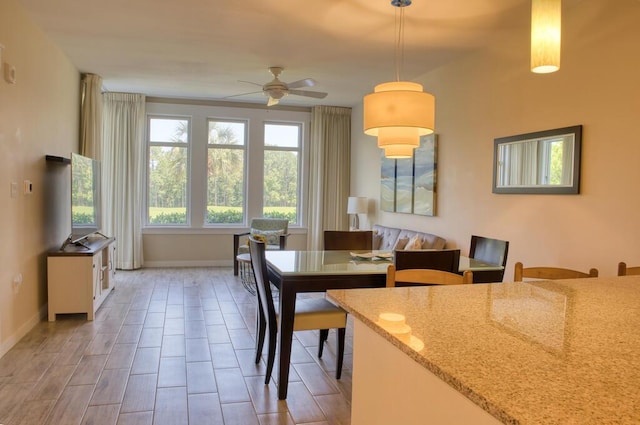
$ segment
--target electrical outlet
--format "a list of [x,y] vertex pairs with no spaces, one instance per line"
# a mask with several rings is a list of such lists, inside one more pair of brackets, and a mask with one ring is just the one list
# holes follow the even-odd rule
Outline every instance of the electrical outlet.
[[10,186],[10,190],[11,198],[17,198],[18,194],[18,183],[16,182],[11,182]]
[[33,185],[31,181],[29,180],[24,180],[24,194],[32,194],[33,192]]

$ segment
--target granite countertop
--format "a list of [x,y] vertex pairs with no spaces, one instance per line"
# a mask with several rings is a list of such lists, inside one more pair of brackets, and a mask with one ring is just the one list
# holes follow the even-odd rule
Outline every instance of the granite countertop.
[[[340,290],[327,291],[329,297],[437,376],[504,423],[523,424],[640,424],[640,276],[629,276],[537,282]],[[411,339],[399,338],[378,324],[380,313],[396,313],[404,315],[411,330]]]

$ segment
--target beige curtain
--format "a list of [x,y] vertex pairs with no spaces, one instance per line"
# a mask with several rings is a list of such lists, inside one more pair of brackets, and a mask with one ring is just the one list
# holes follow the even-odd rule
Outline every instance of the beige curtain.
[[81,108],[80,131],[80,154],[94,159],[101,160],[102,136],[102,78],[94,74],[83,74],[81,81]]
[[116,237],[116,268],[128,270],[140,268],[143,264],[142,235],[142,226],[141,222],[144,190],[143,186],[145,167],[145,96],[140,94],[120,93],[104,93],[104,100],[103,193],[105,209],[105,231],[107,235]]
[[324,230],[348,230],[347,202],[350,190],[351,108],[324,106],[318,106],[313,108],[311,121],[309,183],[308,191],[309,195],[307,220],[308,228],[307,246],[309,250],[322,249],[322,234]]

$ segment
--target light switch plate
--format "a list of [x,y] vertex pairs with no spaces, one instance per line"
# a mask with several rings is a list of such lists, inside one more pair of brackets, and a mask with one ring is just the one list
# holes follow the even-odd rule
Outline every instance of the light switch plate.
[[6,82],[10,84],[15,84],[16,82],[16,70],[15,66],[5,63],[3,64],[4,72],[4,77]]

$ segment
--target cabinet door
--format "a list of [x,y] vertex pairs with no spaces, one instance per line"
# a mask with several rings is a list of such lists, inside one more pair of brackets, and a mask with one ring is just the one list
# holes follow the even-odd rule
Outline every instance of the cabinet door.
[[84,256],[70,257],[48,257],[48,297],[49,321],[55,320],[55,313],[87,313],[89,320],[93,320],[93,305],[95,285],[96,271],[93,257]]

